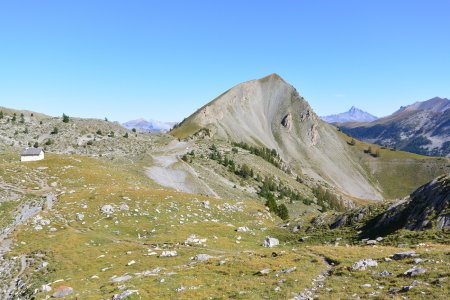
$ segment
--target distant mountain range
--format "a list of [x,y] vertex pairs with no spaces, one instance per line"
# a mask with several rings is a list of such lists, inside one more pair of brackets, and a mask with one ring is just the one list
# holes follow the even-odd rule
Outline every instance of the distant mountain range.
[[402,107],[391,115],[376,120],[371,122],[361,123],[354,122],[342,124],[340,127],[342,131],[356,138],[369,142],[396,148],[419,154],[450,157],[450,99],[436,97],[426,101],[418,102],[411,105]]
[[141,119],[133,120],[123,123],[122,126],[128,129],[136,129],[137,131],[144,132],[151,132],[156,133],[163,132],[167,132],[178,122],[165,122],[154,120],[146,120],[142,118]]
[[326,116],[322,116],[321,119],[329,123],[335,123],[356,122],[370,122],[375,120],[379,118],[370,114],[364,111],[353,106],[352,106],[349,111],[342,113]]

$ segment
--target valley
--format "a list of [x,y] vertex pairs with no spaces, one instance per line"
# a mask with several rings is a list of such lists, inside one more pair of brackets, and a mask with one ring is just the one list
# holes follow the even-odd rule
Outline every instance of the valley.
[[[175,127],[171,132],[158,134],[129,130],[114,122],[92,119],[51,117],[38,113],[1,108],[4,117],[0,121],[0,269],[0,299],[212,299],[258,299],[373,298],[377,299],[424,298],[446,299],[449,294],[450,243],[448,213],[450,198],[449,184],[450,162],[449,158],[423,156],[363,142],[320,120],[306,100],[280,76],[273,74],[266,77],[237,85],[200,109]],[[20,148],[36,145],[45,149],[45,160],[20,163]]]

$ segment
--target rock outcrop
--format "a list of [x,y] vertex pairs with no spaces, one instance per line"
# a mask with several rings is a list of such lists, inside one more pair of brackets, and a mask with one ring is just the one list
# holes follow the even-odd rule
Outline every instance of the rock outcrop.
[[437,178],[431,182],[419,188],[406,199],[391,206],[386,211],[369,222],[363,230],[374,234],[379,233],[387,234],[402,228],[413,230],[424,230],[429,229],[446,230],[450,229],[450,175],[444,175]]

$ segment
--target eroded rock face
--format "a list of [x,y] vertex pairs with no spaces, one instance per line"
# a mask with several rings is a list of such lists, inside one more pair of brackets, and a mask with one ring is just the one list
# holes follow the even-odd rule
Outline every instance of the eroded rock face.
[[399,229],[418,230],[426,230],[431,229],[446,230],[450,230],[450,215],[448,212],[450,208],[450,175],[443,175],[419,188],[408,197],[398,201],[387,208],[380,212],[381,207],[375,206],[371,206],[357,209],[337,217],[330,225],[332,229],[344,226],[353,226],[362,220],[365,224],[362,228],[362,237],[374,237],[383,236],[394,232]]
[[282,126],[288,129],[289,130],[291,129],[292,121],[292,117],[291,113],[289,113],[285,116],[284,116],[281,122]]
[[385,212],[374,220],[374,224],[370,230],[374,232],[378,230],[389,233],[401,228],[412,230],[421,230],[432,229],[435,220],[437,224],[436,229],[442,230],[446,229],[450,229],[450,222],[448,214],[448,209],[450,206],[450,175],[443,175],[419,188],[410,195],[409,199],[397,205],[392,206]]

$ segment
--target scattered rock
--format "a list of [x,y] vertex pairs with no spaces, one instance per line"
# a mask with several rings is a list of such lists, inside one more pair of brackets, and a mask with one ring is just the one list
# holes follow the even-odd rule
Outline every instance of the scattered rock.
[[302,225],[297,225],[293,227],[292,231],[293,233],[297,233],[299,230],[300,232],[301,226]]
[[202,206],[206,209],[210,209],[210,203],[207,199],[206,201],[203,201],[201,202]]
[[102,213],[107,214],[109,215],[114,213],[115,211],[112,205],[103,205],[101,209]]
[[138,294],[138,291],[136,290],[127,290],[125,291],[120,294],[115,294],[112,299],[115,300],[125,299],[126,298],[134,294]]
[[238,232],[249,232],[250,230],[248,227],[244,226],[242,227],[240,227],[235,230]]
[[417,264],[424,262],[425,260],[421,258],[416,258],[415,260],[414,258],[414,263]]
[[45,268],[49,265],[49,263],[45,261],[44,261],[40,263],[37,269],[37,271],[38,271]]
[[264,241],[263,246],[269,248],[271,248],[279,245],[279,240],[275,238],[270,237],[266,237],[266,239]]
[[381,271],[383,272],[378,273],[378,276],[383,277],[387,277],[392,275],[393,274],[389,272],[386,270]]
[[306,237],[302,237],[298,240],[301,242],[305,242],[308,238],[311,238],[308,236],[304,236]]
[[182,286],[180,287],[175,289],[176,292],[185,292],[186,290],[186,288]]
[[407,252],[402,252],[396,253],[391,257],[395,260],[399,260],[407,258],[415,257],[420,256],[414,251],[405,251]]
[[161,268],[158,267],[152,270],[150,270],[144,271],[143,275],[146,276],[155,276],[161,272]]
[[422,274],[426,273],[426,269],[419,267],[414,267],[404,272],[405,277],[406,276],[408,276],[413,277]]
[[263,269],[256,273],[258,275],[267,275],[269,274],[271,270],[267,268],[265,269]]
[[160,255],[160,257],[173,257],[177,256],[177,251],[163,251]]
[[135,260],[132,260],[128,262],[127,265],[128,266],[134,265],[136,263]]
[[115,276],[114,276],[110,278],[110,282],[115,283],[123,282],[128,280],[132,279],[132,276],[130,275],[124,275],[119,277]]
[[206,261],[210,259],[211,258],[213,257],[207,254],[197,254],[194,258],[194,260],[199,261]]
[[128,211],[129,210],[129,206],[126,204],[121,204],[119,208],[120,211]]
[[184,245],[192,245],[190,246],[197,245],[204,245],[206,243],[207,239],[205,238],[202,239],[197,237],[195,234],[191,234],[186,240],[184,243],[186,244]]
[[282,270],[281,273],[283,273],[287,274],[293,272],[297,269],[296,267],[292,267],[292,268]]
[[360,286],[363,288],[370,288],[373,286],[370,284],[364,284]]
[[84,219],[84,214],[82,213],[76,213],[76,219],[79,221],[83,221]]
[[48,292],[52,290],[52,288],[48,285],[42,285],[40,289],[41,292]]
[[53,292],[52,298],[62,298],[67,296],[73,293],[73,288],[66,286],[61,286],[59,287],[58,287],[54,294]]
[[375,260],[371,259],[364,259],[362,260],[361,260],[352,265],[352,266],[350,269],[354,271],[359,270],[365,270],[369,267],[376,267],[378,264]]

